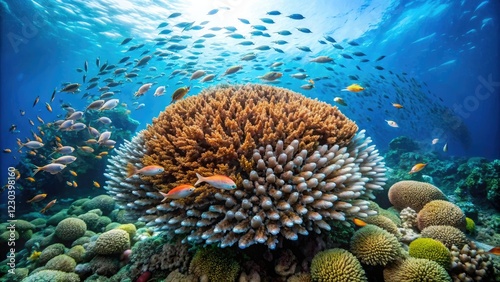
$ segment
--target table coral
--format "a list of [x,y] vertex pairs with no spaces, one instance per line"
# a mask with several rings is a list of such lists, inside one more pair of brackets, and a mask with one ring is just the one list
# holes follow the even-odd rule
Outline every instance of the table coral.
[[[362,218],[376,213],[369,209],[367,199],[374,198],[374,192],[381,189],[386,180],[383,159],[362,130],[358,134],[356,124],[343,116],[337,108],[281,88],[259,85],[247,85],[213,88],[169,106],[149,127],[117,150],[118,155],[111,158],[105,175],[109,178],[106,188],[122,209],[126,209],[130,218],[138,218],[149,226],[164,230],[172,237],[176,234],[187,234],[186,241],[205,244],[219,243],[222,248],[236,244],[242,249],[254,244],[265,244],[270,248],[275,248],[279,238],[297,240],[298,236],[332,230],[327,220],[344,220],[356,217]],[[238,189],[228,191],[202,185],[190,197],[162,202],[163,197],[158,190],[166,193],[179,184],[196,182],[196,172],[202,175],[225,174],[235,180]],[[130,163],[139,168],[149,165],[160,165],[166,169],[162,175],[126,178],[126,167]]]

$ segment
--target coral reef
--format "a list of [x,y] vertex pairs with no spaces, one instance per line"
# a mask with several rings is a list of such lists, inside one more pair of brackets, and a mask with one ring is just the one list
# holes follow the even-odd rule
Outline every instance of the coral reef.
[[398,240],[394,235],[375,225],[368,225],[356,231],[351,241],[351,252],[359,259],[361,263],[374,266],[376,265],[380,265],[384,266],[400,257],[401,255],[401,248]]
[[449,249],[454,245],[458,246],[462,246],[468,243],[469,241],[464,233],[458,229],[454,227],[450,226],[446,226],[431,226],[424,228],[421,232],[421,236],[424,238],[431,238],[437,240],[441,242]]
[[446,270],[436,262],[426,259],[412,258],[408,258],[384,269],[383,273],[385,282],[418,282],[422,281],[433,282],[441,282],[452,281]]
[[70,242],[75,240],[81,237],[86,233],[87,227],[84,221],[80,219],[76,218],[66,218],[60,222],[56,227],[54,235],[60,239],[64,241],[68,241]]
[[336,248],[319,252],[313,259],[311,265],[311,275],[312,281],[319,282],[362,282],[369,281],[365,275],[365,272],[360,263],[354,255],[343,249]]
[[431,260],[436,262],[444,268],[449,270],[451,262],[451,257],[450,252],[446,246],[442,242],[438,241],[431,238],[419,238],[410,243],[408,252],[411,257]]
[[[237,243],[241,249],[257,243],[274,249],[280,237],[296,240],[299,234],[319,233],[323,230],[329,231],[332,227],[325,221],[333,219],[343,221],[349,218],[373,215],[365,199],[374,198],[374,191],[381,190],[386,180],[383,160],[362,131],[355,135],[357,126],[341,114],[336,108],[281,88],[258,85],[245,85],[210,89],[169,106],[150,126],[120,148],[117,155],[111,159],[105,175],[109,178],[106,188],[122,209],[126,209],[129,216],[165,231],[172,237],[176,234],[187,234],[186,241],[197,243],[219,243],[224,248]],[[203,175],[224,174],[233,178],[239,188],[229,191],[202,185],[190,197],[161,203],[163,197],[158,191],[167,192],[180,183],[195,183],[197,172]],[[150,165],[160,165],[166,169],[162,175],[126,178],[126,167],[129,162],[139,167]]]
[[23,282],[80,282],[80,279],[78,275],[74,273],[68,273],[60,271],[54,270],[42,270],[30,275],[23,280]]
[[452,277],[455,281],[488,281],[493,278],[493,265],[489,255],[483,250],[478,248],[474,242],[470,242],[461,248],[454,245],[451,247],[452,263],[451,270],[450,270]]
[[399,210],[409,207],[418,212],[429,202],[435,200],[447,200],[447,199],[443,192],[433,185],[428,183],[408,180],[406,181],[400,181],[392,185],[389,190],[388,193],[389,200],[394,207]]
[[45,264],[46,269],[56,270],[66,272],[73,272],[76,266],[76,264],[75,260],[71,257],[67,255],[63,254],[61,254],[49,260],[46,265]]
[[40,255],[37,261],[40,265],[44,265],[45,264],[51,259],[59,255],[64,254],[65,250],[65,246],[61,243],[57,243],[49,246],[44,249]]
[[190,264],[189,273],[193,274],[201,279],[205,276],[210,281],[231,282],[235,281],[240,270],[240,266],[236,260],[234,254],[231,250],[208,247],[209,248],[200,248],[194,256]]
[[455,227],[465,232],[466,224],[466,216],[459,207],[452,203],[447,201],[439,200],[435,200],[428,203],[418,212],[417,219],[417,225],[420,231],[429,226],[442,225],[446,225]]
[[94,250],[96,254],[102,255],[106,255],[121,254],[126,250],[130,248],[130,239],[129,235],[126,231],[119,229],[114,229],[103,233],[99,236],[95,242]]
[[382,215],[374,215],[376,216],[371,216],[364,219],[364,221],[368,224],[372,224],[377,226],[385,230],[399,238],[401,237],[401,234],[396,224],[390,219],[389,218]]

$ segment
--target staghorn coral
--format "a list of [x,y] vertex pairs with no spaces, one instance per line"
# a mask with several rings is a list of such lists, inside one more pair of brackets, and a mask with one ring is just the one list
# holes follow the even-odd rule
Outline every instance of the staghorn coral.
[[446,269],[450,269],[451,257],[450,252],[446,246],[439,241],[435,240],[431,238],[419,238],[410,243],[408,252],[411,257],[418,258],[428,259],[436,262]]
[[422,281],[431,282],[441,282],[452,281],[445,269],[437,263],[433,261],[425,259],[413,258],[410,257],[404,260],[386,267],[383,272],[385,282],[418,282]]
[[444,226],[431,226],[427,227],[421,231],[421,236],[424,238],[431,238],[437,240],[441,242],[449,249],[454,245],[459,246],[463,246],[469,242],[466,236],[463,232],[456,228],[451,226],[447,226],[443,225]]
[[356,231],[351,241],[350,251],[364,264],[375,266],[376,265],[380,265],[384,266],[402,256],[401,247],[398,240],[394,235],[375,225],[368,225]]
[[346,250],[338,248],[334,248],[320,252],[313,258],[311,265],[311,275],[312,281],[319,282],[363,282],[368,280],[360,263],[355,256]]
[[457,206],[453,203],[441,200],[435,200],[428,203],[418,212],[417,219],[417,225],[419,230],[423,230],[425,228],[429,226],[442,225],[447,225],[452,226],[464,231],[466,226],[466,217],[462,210]]
[[433,200],[446,200],[446,197],[440,189],[428,183],[416,181],[407,180],[405,181],[400,181],[391,186],[388,192],[389,200],[394,207],[399,210],[409,207],[418,212],[429,202]]
[[461,248],[454,245],[451,248],[452,261],[450,273],[454,281],[490,281],[493,277],[493,264],[491,260],[490,255],[483,250],[478,248],[474,242],[470,242]]
[[[149,226],[167,231],[171,237],[177,234],[187,234],[186,240],[195,243],[220,243],[221,248],[237,244],[241,249],[257,243],[275,248],[280,237],[296,241],[299,234],[319,233],[332,230],[327,220],[344,220],[355,217],[363,218],[374,213],[365,199],[374,198],[374,191],[381,190],[386,180],[383,159],[362,130],[356,135],[357,126],[340,113],[337,108],[280,88],[258,85],[247,85],[210,89],[170,106],[145,130],[117,150],[118,155],[111,158],[105,175],[109,178],[106,187],[121,208],[127,210],[129,218],[138,218]],[[222,174],[231,176],[238,185],[237,189],[228,191],[202,185],[189,197],[160,203],[163,197],[157,190],[167,192],[178,184],[195,182],[197,172],[203,175]],[[154,164],[164,166],[165,172],[158,176],[126,178],[126,167],[129,162],[139,167]]]

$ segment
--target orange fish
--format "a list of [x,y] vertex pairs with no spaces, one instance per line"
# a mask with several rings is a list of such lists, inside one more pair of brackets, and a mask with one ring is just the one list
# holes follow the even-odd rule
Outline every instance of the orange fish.
[[44,124],[46,122],[42,121],[44,120],[42,119],[38,116],[37,115],[37,119],[40,123]]
[[43,214],[44,213],[51,207],[56,203],[57,199],[55,199],[53,200],[46,205],[46,206],[39,212]]
[[163,202],[167,200],[165,199],[179,199],[184,198],[192,194],[196,188],[194,186],[187,184],[181,184],[172,189],[167,193],[160,192],[164,197],[165,198],[161,201]]
[[421,163],[417,163],[419,164],[414,165],[409,173],[410,174],[416,173],[422,170],[427,164]]
[[78,186],[77,182],[75,181],[73,181],[72,185],[73,183],[73,187],[77,188]]
[[32,177],[31,177],[24,178],[30,182],[35,182],[36,180]]
[[69,181],[66,181],[66,184],[69,186],[73,186],[73,183]]
[[77,173],[75,171],[71,170],[68,172],[72,173],[70,174],[76,177],[77,175]]
[[400,109],[404,107],[400,104],[396,103],[392,103],[393,107],[398,108],[396,109]]
[[207,177],[204,177],[197,173],[196,174],[198,178],[198,179],[194,186],[196,186],[202,183],[203,182],[205,182],[212,186],[216,188],[227,190],[231,190],[236,188],[237,187],[234,181],[230,178],[224,175],[215,175]]
[[142,168],[138,170],[133,164],[129,163],[128,162],[127,169],[127,178],[131,177],[134,175],[139,174],[149,176],[153,176],[162,173],[164,170],[164,168],[160,166],[156,165],[150,165]]
[[52,112],[52,107],[51,109],[50,103],[49,105],[46,101],[45,106],[46,104],[46,109],[50,112]]
[[100,188],[100,184],[98,182],[94,181],[93,182],[94,187],[99,188]]
[[313,85],[315,84],[314,80],[313,79],[309,79],[308,82]]
[[20,172],[16,169],[14,172],[16,177],[15,180],[17,181],[21,176]]
[[497,247],[494,247],[487,252],[498,256],[500,255],[500,248],[499,246],[495,246]]
[[35,196],[30,200],[26,202],[29,203],[31,203],[38,202],[44,199],[46,199],[44,198],[48,195],[46,194],[39,194]]
[[78,146],[78,148],[79,148],[83,151],[87,153],[93,153],[94,151],[94,149],[88,146]]
[[367,225],[367,223],[362,220],[358,219],[359,218],[354,218],[353,221],[354,224],[359,227],[363,227]]
[[5,153],[11,153],[11,149],[7,149],[9,148],[5,149],[2,151]]
[[58,142],[61,142],[61,138],[57,136],[55,136],[55,140]]

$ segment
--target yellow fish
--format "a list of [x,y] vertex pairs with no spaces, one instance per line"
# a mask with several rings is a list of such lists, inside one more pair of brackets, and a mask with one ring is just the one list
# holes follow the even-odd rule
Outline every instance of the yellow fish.
[[393,107],[398,108],[396,109],[400,109],[404,107],[400,104],[396,103],[392,103]]
[[35,182],[36,180],[32,177],[31,177],[24,178],[30,182]]
[[75,171],[71,170],[70,171],[70,172],[72,175],[76,177],[77,175],[77,173]]
[[427,164],[421,163],[417,163],[419,164],[414,165],[410,171],[409,174],[417,173],[418,172],[422,170]]
[[33,261],[37,260],[41,254],[42,253],[38,251],[34,251],[30,256],[29,258],[28,256],[28,260]]
[[94,187],[99,188],[100,188],[100,184],[98,182],[94,181],[93,182]]
[[357,84],[352,84],[341,90],[341,91],[358,92],[360,92],[364,90],[365,89],[361,86]]

